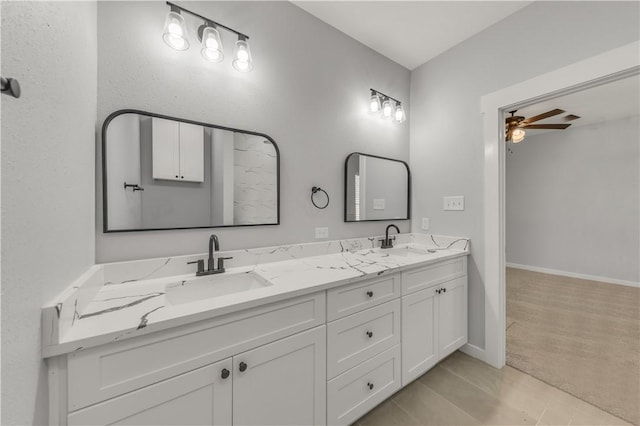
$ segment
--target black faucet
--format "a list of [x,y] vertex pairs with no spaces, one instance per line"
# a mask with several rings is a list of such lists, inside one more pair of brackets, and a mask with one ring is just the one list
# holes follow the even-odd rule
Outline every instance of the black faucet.
[[204,270],[204,259],[200,259],[196,261],[186,263],[191,264],[197,263],[197,269],[196,276],[201,276],[206,275],[217,274],[225,272],[224,264],[224,260],[232,259],[232,257],[218,257],[217,268],[215,267],[214,256],[213,258],[215,252],[219,251],[219,240],[216,234],[211,234],[209,241],[209,246],[207,264],[207,270]]
[[395,237],[389,237],[389,232],[390,228],[394,228],[399,235],[400,231],[399,229],[395,224],[391,224],[386,227],[385,234],[385,239],[379,241],[382,241],[381,249],[388,249],[393,248],[393,240],[395,240]]

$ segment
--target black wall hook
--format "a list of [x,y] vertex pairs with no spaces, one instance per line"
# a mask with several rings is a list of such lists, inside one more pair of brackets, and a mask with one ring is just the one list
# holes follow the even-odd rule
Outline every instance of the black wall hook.
[[[328,193],[324,190],[319,187],[313,186],[311,192],[311,201],[314,206],[319,209],[324,209],[329,205],[330,199]],[[324,206],[319,206],[319,205],[315,203],[314,196],[319,192],[323,192],[327,198],[325,203]]]
[[21,90],[18,81],[12,78],[8,78],[0,77],[0,89],[2,94],[7,94],[12,96],[16,98],[19,98],[21,94]]

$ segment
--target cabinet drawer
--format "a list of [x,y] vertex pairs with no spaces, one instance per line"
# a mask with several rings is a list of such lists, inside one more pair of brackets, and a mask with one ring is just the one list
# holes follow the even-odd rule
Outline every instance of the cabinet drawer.
[[68,355],[68,380],[75,385],[69,387],[68,396],[69,412],[89,405],[160,381],[211,363],[238,353],[325,323],[325,298],[322,292],[246,310],[236,313],[124,341],[72,353]]
[[387,276],[381,276],[376,278],[361,281],[348,285],[333,289],[327,291],[327,320],[331,321],[362,310],[391,300],[400,296],[400,274],[392,274]]
[[465,256],[447,261],[440,262],[435,264],[424,267],[402,272],[402,294],[408,294],[452,279],[466,275],[467,271],[467,258]]
[[400,346],[397,345],[350,370],[328,382],[327,386],[328,404],[328,425],[347,425],[352,423],[391,395],[400,388]]
[[400,298],[386,303],[332,322],[327,325],[327,376],[331,378],[359,364],[377,354],[400,343]]

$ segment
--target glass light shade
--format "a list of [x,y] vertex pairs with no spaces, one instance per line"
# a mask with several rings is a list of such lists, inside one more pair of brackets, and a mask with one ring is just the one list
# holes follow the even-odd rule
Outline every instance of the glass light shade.
[[404,109],[400,103],[399,102],[396,106],[394,113],[393,121],[397,123],[402,123],[407,120],[406,119],[406,115]]
[[386,118],[391,118],[392,116],[392,108],[390,100],[387,97],[382,104],[382,108],[383,116]]
[[202,35],[201,52],[202,57],[207,60],[211,62],[221,62],[224,58],[223,47],[220,38],[219,32],[214,28],[209,26],[209,27],[204,28]]
[[371,113],[376,113],[380,111],[381,109],[381,105],[380,100],[377,94],[373,93],[371,96],[370,103],[370,108],[369,108]]
[[519,128],[515,128],[512,132],[511,136],[511,140],[513,143],[517,143],[521,142],[524,138],[526,133],[524,129]]
[[177,12],[172,11],[168,13],[165,22],[163,36],[164,42],[170,47],[177,50],[185,50],[189,48],[189,43],[186,37],[186,26],[184,18]]
[[241,37],[236,43],[234,58],[232,64],[235,69],[240,72],[248,72],[253,69],[253,65],[251,52],[248,44],[246,40]]

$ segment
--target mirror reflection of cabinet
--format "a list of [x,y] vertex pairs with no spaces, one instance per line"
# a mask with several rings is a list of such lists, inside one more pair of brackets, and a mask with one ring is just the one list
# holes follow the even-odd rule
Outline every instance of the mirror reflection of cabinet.
[[204,127],[197,125],[154,117],[152,117],[152,161],[153,179],[159,179],[198,182],[204,182]]
[[107,117],[103,126],[102,140],[103,180],[103,214],[104,232],[112,232],[238,226],[279,225],[279,151],[275,141],[265,134],[170,117],[136,110],[120,110]]

